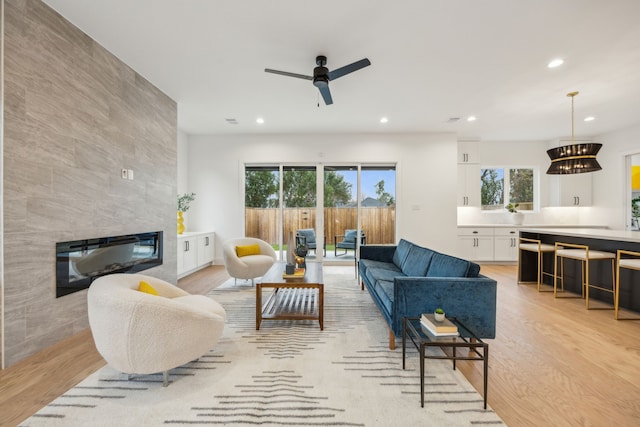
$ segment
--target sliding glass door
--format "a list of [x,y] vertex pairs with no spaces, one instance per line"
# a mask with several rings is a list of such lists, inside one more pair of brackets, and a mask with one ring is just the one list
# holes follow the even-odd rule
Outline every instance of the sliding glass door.
[[396,165],[354,164],[350,165],[330,164],[326,165],[245,165],[245,232],[247,236],[260,238],[272,244],[283,260],[291,234],[295,241],[306,243],[310,259],[353,262],[360,244],[395,244]]
[[313,259],[317,258],[319,240],[317,234],[316,214],[317,192],[317,175],[316,166],[283,166],[282,194],[283,206],[283,220],[282,229],[285,248],[289,241],[289,236],[293,237],[294,241],[306,244],[308,251],[307,258]]
[[278,251],[281,244],[280,224],[282,223],[281,217],[280,176],[280,165],[250,166],[246,165],[245,170],[245,236],[257,238],[266,241]]

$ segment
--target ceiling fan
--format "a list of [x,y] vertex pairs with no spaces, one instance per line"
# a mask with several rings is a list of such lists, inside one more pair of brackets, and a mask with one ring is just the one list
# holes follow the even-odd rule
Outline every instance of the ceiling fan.
[[371,65],[370,61],[366,58],[360,60],[332,71],[329,71],[325,66],[327,62],[327,57],[321,55],[316,57],[316,64],[319,65],[313,69],[313,76],[311,76],[265,68],[265,72],[303,79],[312,80],[314,85],[318,88],[326,105],[331,105],[333,102],[329,87],[329,82],[343,76],[365,67]]

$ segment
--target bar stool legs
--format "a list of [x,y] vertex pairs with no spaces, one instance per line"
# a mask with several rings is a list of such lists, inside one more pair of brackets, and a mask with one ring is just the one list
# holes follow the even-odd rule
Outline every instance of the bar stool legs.
[[[566,296],[563,298],[586,298],[586,309],[614,309],[615,307],[590,307],[589,296],[589,290],[592,288],[602,291],[612,293],[615,306],[615,301],[617,297],[616,272],[615,266],[616,254],[601,251],[589,250],[589,246],[567,243],[555,242],[554,271],[556,275],[554,279],[554,297],[559,298],[558,293],[558,279],[562,282],[562,287],[560,292],[564,292],[564,262],[566,258],[580,261],[581,265],[581,296]],[[612,281],[611,288],[607,288],[600,285],[591,284],[589,267],[591,261],[611,261]],[[560,258],[560,266],[558,266],[558,258]]]
[[[616,320],[640,320],[640,318],[629,318],[619,319],[619,306],[620,284],[620,277],[622,268],[633,270],[640,270],[640,252],[636,252],[624,250],[618,250],[616,258],[617,270],[615,286],[616,291],[615,295],[614,314]],[[624,254],[627,258],[621,258]],[[628,283],[632,284],[634,283],[630,282]]]
[[[553,276],[555,275],[544,271],[544,254],[556,251],[554,245],[544,244],[540,240],[520,237],[518,247],[518,284],[537,285],[538,292],[552,292],[552,290],[541,290],[541,285],[543,282],[544,275]],[[522,281],[522,266],[521,259],[522,251],[527,251],[537,253],[537,278],[536,282]]]

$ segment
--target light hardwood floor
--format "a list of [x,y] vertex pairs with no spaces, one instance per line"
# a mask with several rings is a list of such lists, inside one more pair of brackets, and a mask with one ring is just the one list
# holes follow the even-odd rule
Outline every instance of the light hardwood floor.
[[[638,425],[640,418],[640,321],[615,321],[611,310],[586,310],[583,299],[555,299],[551,293],[538,293],[534,286],[516,285],[516,266],[482,265],[482,273],[498,281],[497,339],[490,341],[489,388],[488,402],[509,426],[599,426],[610,425],[625,426]],[[0,373],[0,425],[16,425],[104,364],[94,347],[90,332],[86,331],[52,347]],[[204,293],[229,278],[223,267],[215,265],[179,281],[180,286],[192,293]],[[482,389],[481,363],[460,362],[459,368],[478,390]]]

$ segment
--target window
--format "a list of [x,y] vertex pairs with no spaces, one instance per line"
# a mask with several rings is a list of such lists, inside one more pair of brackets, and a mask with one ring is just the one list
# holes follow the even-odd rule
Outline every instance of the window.
[[536,187],[534,178],[536,174],[533,168],[497,167],[499,168],[481,168],[480,172],[481,176],[481,209],[486,211],[497,210],[503,210],[505,205],[511,203],[519,203],[518,211],[530,211],[534,210],[535,202]]

